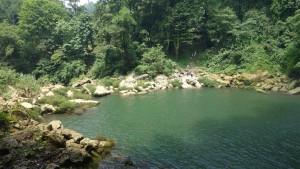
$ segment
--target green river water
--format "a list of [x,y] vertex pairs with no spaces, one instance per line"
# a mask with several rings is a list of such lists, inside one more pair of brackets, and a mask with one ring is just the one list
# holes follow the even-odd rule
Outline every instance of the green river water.
[[90,109],[82,115],[57,115],[49,116],[47,120],[56,119],[61,120],[65,127],[73,129],[83,134],[87,137],[94,138],[99,135],[116,140],[117,144],[114,152],[120,155],[129,156],[137,164],[141,163],[154,168],[158,167],[167,168],[268,168],[300,168],[300,97],[280,94],[262,94],[251,91],[232,89],[202,89],[200,90],[178,90],[160,91],[143,95],[123,97],[116,94],[99,99],[101,103],[99,107]]

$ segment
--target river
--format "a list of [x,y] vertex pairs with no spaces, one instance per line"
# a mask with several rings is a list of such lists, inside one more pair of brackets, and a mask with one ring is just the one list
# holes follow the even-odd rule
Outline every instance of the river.
[[90,109],[82,115],[57,115],[47,116],[48,120],[55,119],[61,120],[65,127],[76,130],[87,137],[94,138],[99,135],[116,140],[117,144],[113,152],[126,156],[130,156],[135,163],[145,163],[149,166],[158,166],[164,168],[300,168],[300,97],[281,94],[263,94],[251,91],[235,89],[206,89],[196,90],[173,90],[159,91],[143,95],[125,97],[115,94],[99,99],[101,103],[99,107]]

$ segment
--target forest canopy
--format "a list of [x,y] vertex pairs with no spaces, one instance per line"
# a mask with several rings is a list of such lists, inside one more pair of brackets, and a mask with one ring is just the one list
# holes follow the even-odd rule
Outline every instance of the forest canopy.
[[254,72],[258,70],[266,70],[273,73],[282,72],[294,78],[300,78],[300,0],[240,0],[236,1],[228,0],[145,0],[98,0],[95,4],[91,2],[83,6],[78,6],[78,0],[0,0],[0,61],[1,67],[9,68],[21,73],[32,74],[37,78],[50,80],[51,82],[68,84],[73,78],[77,78],[82,74],[95,78],[124,74],[133,71],[154,75],[162,73],[169,74],[177,65],[186,66],[192,58],[194,66],[200,66],[214,72],[220,72],[230,74],[238,72]]

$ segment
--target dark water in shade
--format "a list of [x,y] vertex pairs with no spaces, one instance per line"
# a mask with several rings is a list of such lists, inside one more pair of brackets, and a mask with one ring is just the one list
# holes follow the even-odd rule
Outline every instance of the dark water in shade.
[[57,115],[47,117],[51,119],[58,119],[63,121],[64,126],[78,131],[91,138],[100,135],[117,140],[117,146],[114,151],[121,155],[130,156],[135,163],[150,163],[155,166],[161,166],[165,168],[268,168],[300,168],[300,96],[290,96],[279,94],[262,94],[251,91],[232,89],[202,89],[200,90],[183,90],[161,91],[144,95],[125,97],[114,95],[100,99],[101,103],[99,107],[90,109],[81,116],[71,115]]

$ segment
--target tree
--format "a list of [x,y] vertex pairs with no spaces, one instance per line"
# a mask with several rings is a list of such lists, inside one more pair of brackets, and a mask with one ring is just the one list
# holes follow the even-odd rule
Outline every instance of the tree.
[[300,0],[273,0],[273,2],[271,8],[273,14],[276,19],[280,19],[284,20],[288,17],[293,15],[296,10],[300,8]]
[[0,21],[7,20],[8,20],[10,24],[16,25],[18,21],[18,13],[19,13],[21,9],[21,5],[23,1],[24,0],[13,0],[15,1],[9,0],[0,0]]
[[126,6],[128,6],[127,2],[123,1],[119,2],[112,1],[104,2],[97,2],[95,13],[97,29],[97,39],[98,43],[101,43],[106,46],[105,51],[105,61],[107,66],[111,66],[114,71],[120,71],[120,73],[125,73],[129,70],[133,69],[137,65],[137,60],[134,48],[137,46],[133,42],[133,36],[135,27],[137,24],[134,18],[132,11]]
[[0,24],[0,62],[4,63],[10,66],[15,66],[13,67],[18,68],[17,64],[18,65],[21,64],[19,60],[20,58],[20,54],[23,43],[18,33],[18,29],[17,27],[13,25],[9,25],[9,23],[5,22],[1,23]]
[[22,9],[19,15],[19,26],[22,31],[25,31],[25,35],[30,39],[45,39],[50,37],[53,33],[56,26],[56,23],[61,19],[63,19],[67,17],[67,13],[61,5],[55,1],[43,0],[25,0],[23,4],[22,5]]
[[300,24],[300,10],[297,10],[295,15],[288,18],[287,19],[287,33],[290,35],[286,36],[290,38],[290,43],[287,44],[287,48],[284,50],[283,57],[284,63],[283,65],[286,71],[291,77],[295,77],[299,78],[300,76],[300,29],[299,30]]
[[235,33],[235,29],[238,24],[238,19],[234,12],[231,8],[227,7],[226,8],[218,10],[215,14],[207,23],[207,28],[210,39],[215,45],[219,47],[226,46],[230,45],[236,37]]
[[[167,48],[168,50],[169,42],[173,40],[175,52],[176,59],[178,57],[179,51],[180,48],[182,44],[192,44],[193,40],[199,37],[198,34],[201,24],[203,24],[204,9],[198,4],[195,1],[191,0],[185,0],[185,1],[177,3],[171,10],[166,22],[165,25],[166,32]],[[192,8],[190,5],[191,3],[193,6]]]
[[26,42],[23,48],[23,58],[25,59],[24,64],[28,68],[27,72],[35,68],[35,64],[43,57],[48,58],[52,55],[53,51],[57,48],[54,43],[54,39],[53,35],[56,25],[59,20],[67,18],[67,13],[63,7],[61,6],[60,2],[55,0],[51,1],[47,0],[25,0],[22,6],[21,11],[19,14],[19,25],[18,25],[21,30],[23,39]]

